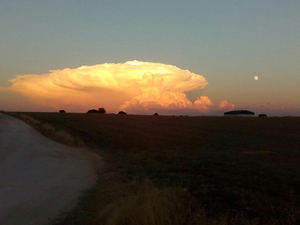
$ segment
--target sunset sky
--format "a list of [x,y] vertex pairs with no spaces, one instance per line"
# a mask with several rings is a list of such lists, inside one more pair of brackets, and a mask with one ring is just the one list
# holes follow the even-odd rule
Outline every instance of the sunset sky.
[[248,109],[260,113],[267,113],[273,115],[300,115],[300,0],[213,0],[201,1],[158,0],[144,1],[110,0],[104,1],[54,0],[48,1],[34,0],[0,0],[0,109],[23,111],[56,111],[62,108],[68,111],[81,112],[97,107],[104,107],[110,112],[125,110],[131,113],[147,114],[157,112],[164,114],[219,114],[230,109]]

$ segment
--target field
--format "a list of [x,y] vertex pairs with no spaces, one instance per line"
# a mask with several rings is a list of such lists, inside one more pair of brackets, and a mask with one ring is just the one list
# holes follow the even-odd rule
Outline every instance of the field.
[[300,224],[300,118],[290,117],[259,118],[219,117],[154,116],[85,114],[32,113],[10,113],[29,123],[44,134],[66,144],[86,147],[100,154],[106,162],[99,174],[99,183],[85,194],[75,210],[57,221],[58,225],[77,224],[92,225],[96,224],[125,225],[201,224],[206,225],[219,224],[230,225],[254,224],[287,225]]

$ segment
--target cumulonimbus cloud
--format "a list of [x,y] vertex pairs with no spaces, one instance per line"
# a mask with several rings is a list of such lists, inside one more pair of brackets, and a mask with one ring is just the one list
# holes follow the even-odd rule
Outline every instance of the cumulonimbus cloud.
[[20,75],[10,81],[11,85],[8,90],[27,97],[30,101],[35,103],[43,107],[55,109],[64,108],[73,111],[84,111],[90,108],[103,106],[109,111],[126,110],[131,113],[139,113],[137,112],[151,113],[154,111],[161,111],[165,112],[172,111],[190,110],[202,112],[208,112],[219,108],[222,109],[235,106],[225,100],[218,105],[214,105],[207,96],[201,96],[193,102],[186,97],[186,92],[199,89],[206,87],[207,82],[204,76],[170,65],[160,63],[144,62],[134,60],[123,63],[108,63],[89,66],[83,66],[76,68],[68,68],[60,70],[52,70],[45,74],[32,74]]

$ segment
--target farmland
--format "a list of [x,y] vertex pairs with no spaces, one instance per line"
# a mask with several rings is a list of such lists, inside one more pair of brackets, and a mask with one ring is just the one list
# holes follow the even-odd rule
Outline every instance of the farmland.
[[[56,224],[121,224],[217,224],[296,224],[300,222],[300,118],[292,117],[263,118],[162,116],[118,115],[106,114],[10,113],[29,123],[45,135],[65,144],[84,147],[96,152],[105,160],[106,164],[99,174],[99,180],[96,186],[85,194],[74,211],[60,219]],[[135,222],[129,218],[131,213],[135,215]],[[155,199],[155,204],[148,199]],[[143,206],[148,209],[142,211]]]

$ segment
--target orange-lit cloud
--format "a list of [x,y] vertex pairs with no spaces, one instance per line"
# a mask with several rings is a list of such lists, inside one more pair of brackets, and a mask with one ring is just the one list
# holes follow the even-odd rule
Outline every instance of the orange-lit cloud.
[[228,110],[232,110],[235,109],[235,105],[231,103],[226,100],[224,100],[220,102],[218,107],[219,109],[224,111]]
[[32,74],[20,75],[11,80],[11,85],[8,90],[26,97],[30,101],[42,107],[55,110],[63,108],[69,111],[85,111],[91,108],[105,107],[109,111],[125,110],[131,113],[140,113],[138,112],[150,113],[157,111],[169,112],[167,110],[176,111],[191,111],[207,112],[225,108],[233,105],[226,101],[221,102],[219,106],[214,105],[207,96],[200,96],[194,103],[187,98],[185,93],[192,90],[203,89],[207,84],[206,79],[201,75],[193,73],[188,70],[184,70],[172,65],[168,65],[160,63],[144,62],[134,60],[123,63],[108,63],[90,66],[83,66],[76,68],[68,68],[60,70],[52,70],[45,74]]
[[195,108],[201,110],[199,111],[207,112],[211,111],[214,107],[214,105],[211,100],[210,100],[208,96],[201,96],[197,98],[194,102],[194,106]]

